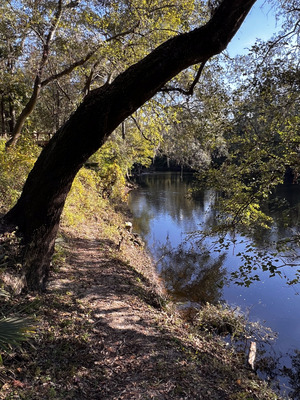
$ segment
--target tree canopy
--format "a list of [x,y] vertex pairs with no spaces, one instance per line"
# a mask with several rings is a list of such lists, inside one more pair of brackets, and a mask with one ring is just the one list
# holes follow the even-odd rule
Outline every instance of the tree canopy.
[[[264,219],[258,203],[281,179],[287,165],[297,173],[298,147],[298,67],[290,55],[297,50],[296,38],[284,46],[284,38],[293,38],[298,34],[299,11],[295,5],[282,0],[281,8],[287,16],[285,30],[267,43],[258,43],[252,48],[252,53],[238,63],[241,78],[231,86],[223,62],[213,60],[207,68],[209,58],[223,51],[239,28],[255,0],[227,0],[206,4],[196,1],[167,1],[77,2],[59,0],[55,2],[4,2],[0,9],[2,20],[0,31],[2,61],[1,115],[2,131],[12,137],[12,143],[17,141],[16,131],[19,120],[26,116],[21,125],[29,132],[57,131],[44,149],[29,175],[17,204],[6,214],[3,221],[13,227],[17,226],[24,243],[24,268],[27,285],[32,289],[44,288],[49,269],[49,265],[61,213],[73,180],[79,170],[99,148],[106,144],[101,154],[95,157],[98,162],[119,171],[123,177],[135,161],[147,164],[158,149],[177,159],[180,164],[189,164],[197,170],[207,172],[211,183],[218,185],[220,175],[232,183],[226,197],[235,201],[226,201],[228,215],[241,217],[240,221]],[[195,93],[193,102],[186,100],[186,95]],[[103,178],[110,170],[103,168]],[[13,26],[15,31],[10,35],[9,29]]]
[[[134,1],[110,2],[101,1],[77,2],[60,0],[56,2],[4,1],[0,7],[1,20],[0,35],[2,62],[2,132],[12,136],[10,143],[16,143],[26,122],[35,126],[35,130],[55,132],[61,124],[66,121],[68,115],[92,88],[111,79],[152,50],[158,45],[175,34],[184,32],[200,21],[202,16],[200,3],[192,1],[164,1],[138,2]],[[28,119],[38,106],[42,108],[32,122]],[[39,101],[43,91],[44,101]]]

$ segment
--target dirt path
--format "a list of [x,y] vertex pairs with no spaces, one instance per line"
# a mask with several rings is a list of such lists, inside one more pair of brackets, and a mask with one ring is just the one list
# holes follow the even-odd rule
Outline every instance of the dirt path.
[[101,234],[91,229],[88,235],[74,238],[68,237],[64,244],[68,254],[67,260],[59,270],[52,274],[48,293],[42,296],[28,296],[22,300],[23,309],[29,314],[35,314],[38,322],[38,330],[35,340],[25,345],[23,349],[5,357],[5,381],[0,395],[0,399],[53,399],[57,400],[162,399],[271,399],[267,395],[256,397],[251,374],[242,369],[237,357],[228,357],[220,341],[190,334],[189,328],[173,311],[162,311],[158,285],[154,285],[155,279],[151,262],[141,247],[134,244],[128,234],[119,251],[117,236],[114,241],[103,238]]

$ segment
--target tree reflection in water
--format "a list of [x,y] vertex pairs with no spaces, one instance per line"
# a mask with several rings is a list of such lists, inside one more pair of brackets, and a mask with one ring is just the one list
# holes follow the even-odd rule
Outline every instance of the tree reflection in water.
[[[134,230],[143,236],[154,258],[159,261],[157,266],[173,298],[188,307],[188,302],[204,303],[209,302],[213,304],[225,301],[234,307],[239,305],[244,312],[248,312],[252,321],[261,321],[278,333],[278,338],[271,348],[257,346],[257,363],[258,373],[274,384],[279,379],[281,389],[292,399],[300,399],[300,350],[289,356],[291,348],[299,348],[299,337],[300,325],[299,318],[300,296],[294,296],[299,293],[300,271],[300,186],[292,185],[279,187],[271,202],[264,205],[264,211],[273,218],[274,222],[270,230],[259,227],[248,232],[243,231],[217,235],[219,210],[217,206],[218,192],[203,190],[197,199],[188,196],[192,183],[190,177],[181,181],[179,175],[170,173],[142,176],[145,185],[130,194],[129,204],[134,216]],[[187,238],[191,239],[189,243],[183,242]],[[207,232],[204,238],[199,234]],[[166,236],[170,239],[165,242]]]
[[282,375],[288,377],[290,386],[289,398],[297,400],[298,399],[300,399],[300,350],[294,350],[294,354],[290,355],[291,361],[291,368],[283,367],[282,371]]
[[208,302],[214,304],[218,303],[221,299],[226,270],[222,267],[225,255],[220,255],[216,258],[211,257],[209,250],[200,253],[191,245],[186,243],[182,243],[174,249],[168,239],[166,244],[160,247],[158,251],[158,257],[159,261],[158,266],[161,275],[167,285],[168,292],[177,300],[184,301],[190,301],[198,303],[203,303]]

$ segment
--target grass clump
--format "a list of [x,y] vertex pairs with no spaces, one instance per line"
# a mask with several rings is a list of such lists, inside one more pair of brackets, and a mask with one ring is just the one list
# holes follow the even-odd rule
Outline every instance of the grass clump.
[[265,326],[258,322],[250,321],[245,313],[242,313],[239,307],[233,308],[226,304],[221,304],[213,305],[208,303],[201,308],[201,309],[195,316],[194,324],[200,331],[204,331],[214,335],[225,336],[230,336],[231,341],[238,340],[254,340],[260,343],[269,343],[275,339],[276,335],[270,328]]
[[214,305],[207,303],[198,313],[195,318],[195,324],[199,330],[204,331],[218,335],[224,336],[229,335],[233,338],[239,338],[247,334],[247,321],[245,315],[241,314],[238,309],[233,310],[229,306],[220,304]]

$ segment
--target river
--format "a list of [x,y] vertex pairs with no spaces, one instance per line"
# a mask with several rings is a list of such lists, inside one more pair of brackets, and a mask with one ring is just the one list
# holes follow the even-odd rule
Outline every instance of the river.
[[[265,379],[270,380],[286,398],[300,399],[300,307],[299,284],[289,285],[288,280],[293,280],[296,270],[300,268],[300,260],[293,259],[293,267],[285,266],[278,270],[282,273],[271,277],[269,271],[263,271],[260,265],[270,260],[271,252],[267,253],[267,261],[259,263],[265,254],[252,251],[254,242],[258,250],[267,248],[276,240],[287,236],[294,232],[298,232],[300,213],[300,188],[296,186],[281,187],[278,191],[277,207],[270,205],[268,211],[275,220],[270,230],[257,230],[251,237],[237,234],[233,237],[227,237],[222,248],[216,248],[213,244],[216,238],[208,237],[199,244],[199,236],[195,232],[214,223],[214,218],[217,211],[214,207],[216,194],[212,191],[203,191],[196,200],[187,196],[192,184],[191,176],[186,176],[182,181],[178,173],[143,174],[139,181],[139,188],[131,192],[129,198],[129,206],[133,214],[133,229],[143,237],[157,265],[158,271],[163,278],[171,296],[179,303],[196,304],[205,302],[216,303],[225,302],[234,308],[238,307],[246,314],[250,321],[257,321],[265,326],[270,327],[277,337],[275,341],[263,347],[258,354],[260,365],[266,365],[258,371]],[[256,258],[256,264],[248,274],[256,277],[249,283],[245,277],[234,274],[245,261],[241,258],[244,253],[252,262]],[[281,265],[282,259],[273,260],[275,265]],[[299,254],[299,249],[294,248],[295,254]]]

